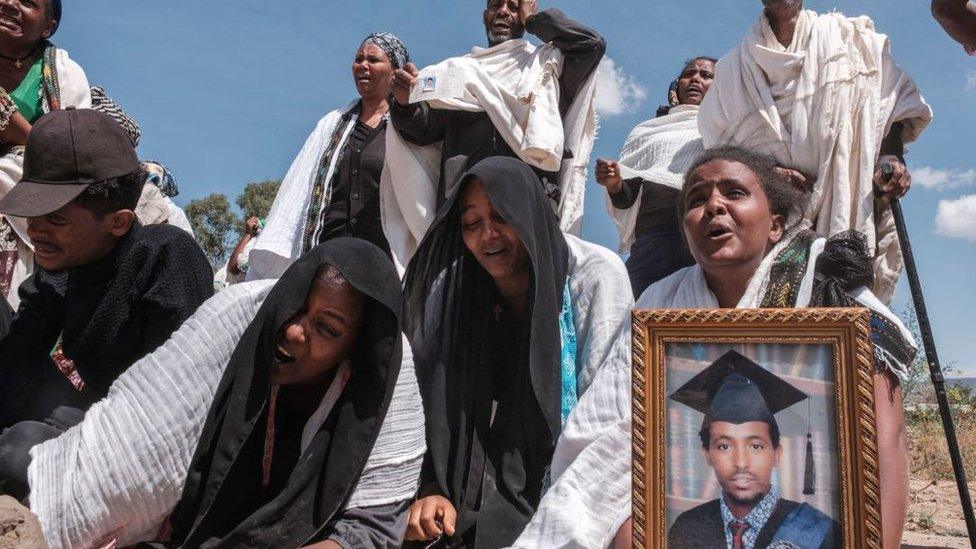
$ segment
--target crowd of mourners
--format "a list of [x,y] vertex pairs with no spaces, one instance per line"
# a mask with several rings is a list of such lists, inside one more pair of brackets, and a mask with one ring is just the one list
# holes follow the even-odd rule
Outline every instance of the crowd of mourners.
[[[419,71],[402,41],[386,31],[370,34],[354,51],[352,77],[359,96],[321,119],[286,173],[267,220],[252,220],[215,286],[214,274],[174,196],[177,181],[162,164],[137,158],[139,127],[52,39],[62,21],[61,0],[0,0],[0,367],[0,491],[30,506],[50,547],[585,547],[631,546],[631,311],[636,308],[868,307],[871,311],[884,547],[898,547],[906,517],[908,460],[901,387],[917,348],[912,336],[887,308],[903,264],[889,204],[912,184],[904,153],[932,120],[932,112],[869,18],[803,10],[802,0],[765,0],[742,43],[720,59],[701,55],[676,66],[664,106],[630,133],[617,159],[597,159],[592,167],[628,258],[578,238],[596,128],[596,70],[607,48],[601,34],[554,8],[540,10],[534,0],[489,0],[482,14],[488,45]],[[970,1],[935,0],[932,11],[950,35],[976,54],[976,9]],[[715,522],[731,549],[762,547],[762,542]],[[761,537],[765,524],[735,516]]]

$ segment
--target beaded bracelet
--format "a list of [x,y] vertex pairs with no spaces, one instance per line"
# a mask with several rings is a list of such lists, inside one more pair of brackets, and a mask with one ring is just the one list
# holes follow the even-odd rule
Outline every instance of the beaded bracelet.
[[0,86],[0,132],[6,130],[14,113],[19,112],[16,104],[7,92]]

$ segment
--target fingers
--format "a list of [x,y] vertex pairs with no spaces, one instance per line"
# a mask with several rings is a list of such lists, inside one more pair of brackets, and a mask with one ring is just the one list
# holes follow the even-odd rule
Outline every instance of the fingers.
[[419,76],[419,70],[413,62],[408,62],[403,68],[407,72],[413,77]]
[[441,507],[436,497],[427,498],[419,521],[420,526],[424,533],[424,539],[432,539],[440,535],[442,530],[439,524],[440,518],[443,514]]
[[408,513],[408,522],[405,537],[405,541],[418,541],[423,539],[421,530],[419,524],[419,518],[420,514],[419,509],[422,505],[420,501],[412,503]]
[[443,510],[443,515],[442,522],[445,534],[450,537],[454,535],[456,525],[457,513],[453,505],[445,500]]

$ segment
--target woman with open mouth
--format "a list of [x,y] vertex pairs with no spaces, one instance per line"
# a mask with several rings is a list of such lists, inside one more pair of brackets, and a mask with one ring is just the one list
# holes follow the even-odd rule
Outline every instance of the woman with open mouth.
[[409,348],[401,331],[401,285],[394,265],[382,250],[361,239],[339,238],[317,246],[293,264],[278,281],[242,282],[214,296],[163,345],[124,373],[107,398],[94,406],[79,427],[35,450],[30,472],[31,502],[51,546],[126,546],[156,540],[159,546],[202,547],[400,547],[406,526],[407,509],[415,494],[425,449],[423,412]]
[[[732,146],[708,150],[690,165],[677,203],[682,232],[696,263],[650,286],[637,301],[636,309],[790,308],[799,307],[866,307],[872,310],[872,335],[875,353],[875,405],[880,462],[881,506],[885,539],[900,539],[907,502],[907,442],[904,436],[904,415],[900,385],[917,349],[911,334],[870,290],[874,276],[865,236],[852,230],[826,239],[809,229],[809,222],[803,221],[804,193],[785,177],[773,158]],[[604,531],[627,534],[630,530],[631,417],[627,417],[611,435],[594,442],[584,453],[600,459],[578,460],[574,471],[584,491],[589,491],[593,510],[581,513],[555,506],[546,510],[565,520],[594,521],[610,515],[605,509],[624,509]],[[609,393],[630,391],[631,380],[622,376],[599,378],[589,390]],[[585,400],[580,403],[579,415],[586,413],[585,407],[600,404]],[[603,539],[591,546],[606,547],[609,540]],[[621,488],[626,495],[615,498]],[[615,388],[601,385],[614,382]]]
[[393,72],[410,61],[410,57],[403,43],[391,33],[374,33],[367,37],[356,51],[352,66],[352,80],[360,97],[342,109],[332,111],[319,122],[285,175],[261,235],[255,242],[248,259],[248,280],[276,278],[295,260],[317,244],[342,236],[364,239],[386,251],[390,248],[380,219],[380,181],[386,153],[385,136],[391,102]]
[[596,179],[606,190],[607,208],[620,234],[620,253],[630,253],[626,263],[635,296],[641,294],[648,286],[682,268],[694,263],[683,242],[676,213],[676,203],[686,169],[704,149],[698,129],[698,109],[714,78],[716,59],[709,57],[699,57],[687,61],[680,74],[671,84],[668,94],[668,105],[660,107],[655,118],[643,122],[633,129],[624,144],[619,160],[597,159]]
[[[0,3],[0,198],[6,195],[22,177],[24,148],[32,125],[46,112],[70,107],[91,109],[91,94],[87,78],[82,68],[69,57],[66,51],[58,48],[49,41],[59,27],[62,17],[62,0],[24,0]],[[6,299],[15,311],[19,304],[18,287],[33,271],[33,247],[26,231],[26,219],[0,216],[0,295]]]
[[[406,539],[413,541],[437,539],[446,547],[505,547],[517,541],[519,547],[564,546],[551,536],[577,541],[577,546],[591,546],[583,533],[550,523],[534,524],[533,514],[546,494],[562,491],[562,473],[577,457],[577,448],[629,414],[629,395],[591,395],[588,388],[595,378],[613,370],[629,377],[631,290],[623,264],[613,252],[560,232],[556,215],[533,170],[519,159],[493,156],[474,165],[446,201],[406,270],[404,328],[414,350],[427,423],[428,448],[417,501],[411,508]],[[578,428],[572,432],[562,429],[579,401],[600,399],[596,412],[578,419]],[[575,502],[557,497],[553,504],[573,506]]]

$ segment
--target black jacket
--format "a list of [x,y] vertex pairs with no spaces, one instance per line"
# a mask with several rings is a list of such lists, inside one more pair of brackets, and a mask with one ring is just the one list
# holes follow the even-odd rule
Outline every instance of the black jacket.
[[72,361],[86,386],[70,404],[85,409],[106,395],[110,386],[130,365],[162,344],[213,292],[212,270],[201,249],[189,234],[171,225],[140,226],[136,223],[108,255],[88,265],[59,272],[50,272],[40,268],[20,287],[21,303],[7,335],[0,343],[0,428],[25,419],[42,419],[48,411],[64,402],[45,402],[38,396],[49,392],[50,384],[68,384],[67,379],[59,373],[49,357],[60,339],[65,356]]
[[[719,499],[698,506],[681,514],[668,532],[668,548],[673,549],[716,547],[726,547],[725,531],[722,522]],[[756,539],[755,548],[764,548],[774,541],[774,537],[786,518],[801,504],[781,498]],[[842,531],[839,523],[832,521],[832,534],[827,537],[820,546],[824,549],[831,549],[842,546]],[[831,520],[825,514],[822,520]]]

